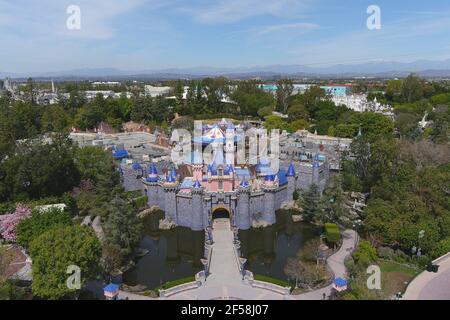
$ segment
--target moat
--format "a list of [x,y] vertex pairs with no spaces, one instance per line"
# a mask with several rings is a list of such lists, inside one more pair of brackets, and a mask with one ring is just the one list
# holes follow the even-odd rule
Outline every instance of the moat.
[[[149,216],[145,219],[145,236],[141,242],[140,247],[149,251],[147,255],[137,260],[135,266],[123,275],[124,283],[128,285],[143,285],[152,289],[165,282],[194,275],[194,274],[203,269],[200,260],[203,256],[205,235],[205,231],[193,231],[187,228],[181,227],[168,231],[158,230],[159,219],[162,219],[163,213]],[[260,274],[283,280],[288,280],[283,271],[288,257],[295,257],[298,251],[302,249],[306,242],[320,236],[320,230],[316,227],[302,223],[294,223],[289,215],[285,213],[277,213],[277,224],[263,229],[253,229],[245,231],[239,231],[242,255],[248,259],[246,268],[256,274]]]

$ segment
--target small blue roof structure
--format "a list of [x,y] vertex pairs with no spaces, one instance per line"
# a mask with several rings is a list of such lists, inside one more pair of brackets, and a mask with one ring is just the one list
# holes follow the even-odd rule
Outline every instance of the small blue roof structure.
[[200,188],[202,188],[202,185],[201,184],[198,180],[194,183],[193,188],[199,189]]
[[347,286],[347,281],[341,278],[338,278],[334,279],[334,284],[338,287],[343,287]]
[[175,179],[177,177],[177,173],[175,168],[172,168],[170,175],[171,174]]
[[318,162],[314,162],[313,164],[313,168],[320,168],[320,163]]
[[110,284],[103,288],[104,292],[113,293],[117,292],[119,290],[120,286],[116,284],[110,283]]
[[275,181],[275,175],[266,175],[265,177],[265,181],[269,181],[271,182]]
[[290,165],[287,172],[286,176],[289,177],[294,177],[296,175],[295,168],[293,164],[290,164]]
[[113,152],[113,158],[116,159],[120,159],[127,158],[129,156],[128,151],[127,151],[124,149],[119,149],[121,150],[117,150],[114,154]]
[[134,164],[133,162],[132,169],[135,170],[142,170],[142,167],[139,163],[135,162]]
[[148,174],[152,174],[157,175],[158,173],[157,169],[154,163],[153,163],[149,166],[148,170]]

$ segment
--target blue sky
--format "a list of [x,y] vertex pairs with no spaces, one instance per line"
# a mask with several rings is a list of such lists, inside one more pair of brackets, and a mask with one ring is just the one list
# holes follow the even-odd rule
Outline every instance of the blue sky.
[[[419,59],[432,59],[441,60],[450,58],[450,2],[446,0],[370,0],[131,0],[0,0],[0,71],[21,72],[56,71],[84,68],[97,68],[110,67],[127,70],[137,70],[204,66],[221,67],[245,67],[281,64],[302,64],[314,66],[324,66],[342,63],[347,64],[378,60],[412,61]],[[66,28],[67,8],[71,3],[81,7],[81,30],[71,32]],[[366,26],[367,7],[374,4],[381,8],[382,30],[369,31]]]

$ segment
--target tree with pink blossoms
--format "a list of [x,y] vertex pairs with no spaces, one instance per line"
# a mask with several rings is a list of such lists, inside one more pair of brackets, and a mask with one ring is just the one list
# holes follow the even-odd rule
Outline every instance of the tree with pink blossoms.
[[10,214],[3,216],[0,222],[0,233],[3,238],[7,241],[12,243],[16,243],[16,228],[19,223],[31,215],[31,209],[20,204],[18,204],[14,212]]

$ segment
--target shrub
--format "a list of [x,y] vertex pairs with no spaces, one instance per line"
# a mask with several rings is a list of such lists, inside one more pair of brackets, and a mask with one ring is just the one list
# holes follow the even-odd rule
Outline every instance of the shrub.
[[368,241],[362,240],[359,244],[358,249],[354,252],[353,257],[357,265],[364,268],[369,266],[371,264],[377,260],[377,252],[375,248]]
[[326,223],[325,225],[325,229],[326,237],[327,241],[334,244],[339,243],[340,239],[340,233],[339,229],[337,225],[332,223]]
[[189,276],[191,277],[187,277],[171,281],[169,281],[155,288],[155,291],[162,290],[166,290],[173,287],[177,287],[176,286],[195,281],[195,276]]
[[434,247],[431,253],[431,257],[434,259],[435,259],[444,255],[450,252],[450,237],[448,237],[438,242]]
[[146,207],[146,206],[148,202],[148,196],[141,196],[141,197],[133,199],[133,205],[136,209],[140,209]]
[[380,247],[377,249],[377,253],[380,258],[385,259],[391,260],[393,259],[395,255],[395,251],[391,248],[387,247]]

